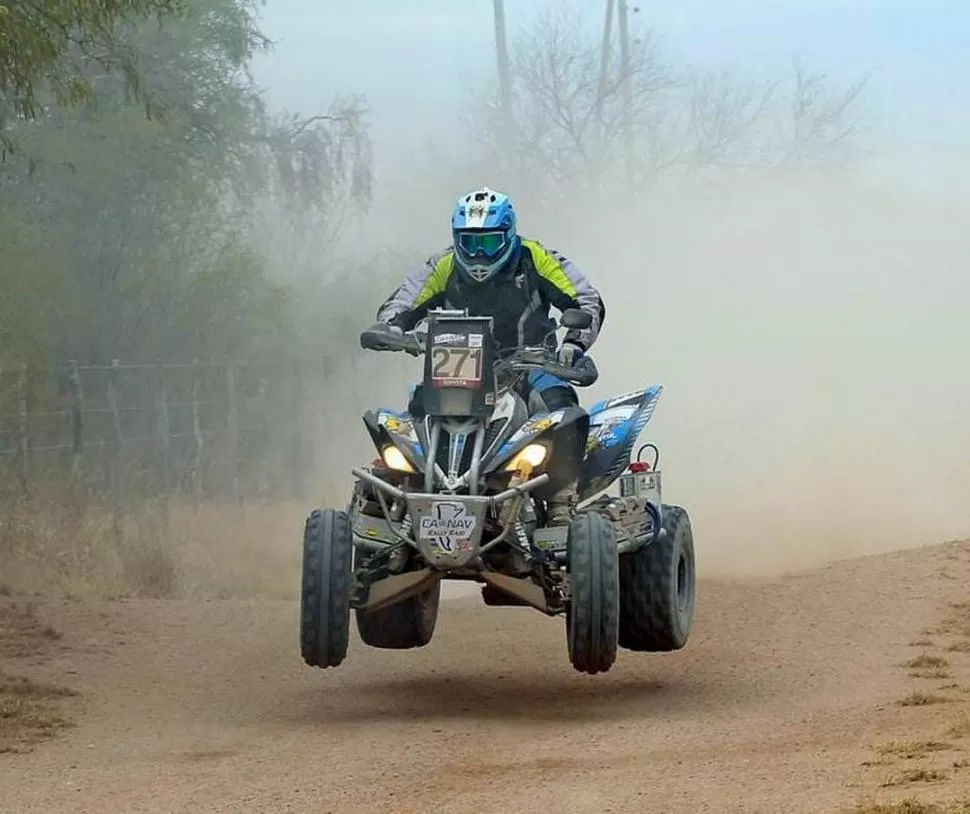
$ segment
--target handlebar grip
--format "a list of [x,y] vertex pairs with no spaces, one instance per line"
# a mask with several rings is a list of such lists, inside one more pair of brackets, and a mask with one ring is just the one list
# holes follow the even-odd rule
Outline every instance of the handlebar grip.
[[592,357],[584,355],[572,369],[571,381],[579,386],[584,387],[590,386],[596,382],[599,376],[598,369]]
[[567,367],[554,362],[547,362],[542,368],[548,373],[578,386],[583,387],[591,386],[598,378],[598,370],[592,358],[588,356],[583,356],[574,367]]
[[574,379],[575,383],[582,387],[588,387],[596,382],[600,375],[599,368],[597,368],[592,356],[585,356],[572,368],[576,375]]
[[362,332],[359,337],[360,345],[363,349],[379,351],[388,350],[394,351],[402,349],[400,339],[395,335],[369,329]]
[[363,349],[379,351],[405,352],[411,355],[418,356],[423,352],[423,338],[412,334],[399,335],[376,330],[369,329],[362,332],[359,337],[360,345]]

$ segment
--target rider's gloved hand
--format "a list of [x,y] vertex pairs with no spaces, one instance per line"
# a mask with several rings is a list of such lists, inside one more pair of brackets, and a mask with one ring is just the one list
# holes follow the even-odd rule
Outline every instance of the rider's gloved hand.
[[360,338],[360,343],[362,348],[374,347],[374,339],[382,335],[395,337],[399,337],[403,336],[403,329],[397,326],[382,322],[378,322],[373,325],[361,333]]
[[562,343],[557,354],[557,361],[565,367],[572,368],[576,365],[585,353],[584,348],[577,343],[567,340]]
[[399,337],[403,336],[403,329],[396,325],[383,322],[378,322],[368,329],[368,332],[377,333],[383,333]]

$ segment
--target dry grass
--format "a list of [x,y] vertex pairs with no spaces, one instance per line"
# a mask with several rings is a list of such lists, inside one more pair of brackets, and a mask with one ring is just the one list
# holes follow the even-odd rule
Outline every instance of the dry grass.
[[860,803],[855,808],[847,810],[845,814],[970,814],[970,801],[957,801],[941,804],[923,802],[915,798],[907,798],[898,802],[882,803]]
[[881,785],[884,787],[892,787],[917,783],[936,783],[946,780],[946,774],[939,770],[923,768],[907,769],[886,778]]
[[949,666],[948,661],[942,657],[923,654],[906,661],[903,666],[914,669],[935,668],[944,668]]
[[907,742],[893,741],[877,747],[877,751],[881,754],[902,759],[914,759],[923,758],[934,752],[945,751],[953,748],[950,744],[933,741],[917,741]]
[[932,631],[925,631],[928,635],[937,634],[970,638],[970,601],[950,602],[951,613],[941,624],[938,628]]
[[955,738],[959,738],[970,737],[970,715],[964,714],[953,723],[948,730],[947,734]]
[[950,703],[952,699],[937,695],[929,694],[916,691],[898,701],[898,705],[906,707],[913,706],[924,706],[942,703]]
[[40,655],[49,650],[62,638],[62,634],[50,625],[45,623],[37,617],[35,607],[31,602],[5,601],[0,607],[0,656],[13,657],[27,657]]
[[911,671],[908,676],[923,679],[941,680],[951,678],[952,674],[945,669],[938,668],[934,669]]
[[950,644],[947,648],[948,652],[970,653],[970,639],[966,639]]
[[74,691],[67,688],[37,683],[26,678],[7,676],[0,672],[0,753],[21,753],[29,751],[38,743],[53,737],[60,731],[72,724],[57,709],[56,700],[76,695]]
[[134,596],[207,598],[260,597],[292,599],[298,597],[300,544],[307,507],[296,502],[258,503],[208,503],[196,507],[190,502],[171,502],[166,512],[161,506],[145,504],[125,516],[120,537],[115,534],[111,512],[93,507],[79,517],[62,503],[38,498],[6,507],[0,516],[0,566],[6,593],[18,595],[42,594],[47,596],[117,598]]

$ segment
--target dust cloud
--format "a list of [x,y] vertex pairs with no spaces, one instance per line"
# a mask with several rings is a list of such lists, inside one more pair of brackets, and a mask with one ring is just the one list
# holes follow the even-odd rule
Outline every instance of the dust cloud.
[[[645,192],[642,204],[578,212],[559,201],[520,205],[520,230],[570,255],[600,288],[609,311],[604,329],[593,352],[602,373],[599,383],[582,394],[583,403],[657,382],[666,386],[658,408],[640,439],[659,443],[666,501],[687,506],[693,519],[699,568],[702,575],[765,575],[820,565],[833,560],[952,539],[970,534],[970,471],[964,462],[970,443],[970,404],[966,264],[970,251],[965,212],[898,180],[800,175],[772,181],[740,182],[713,189],[675,183]],[[344,409],[334,476],[349,485],[350,458],[365,459],[374,454],[355,416],[370,406],[404,404],[405,383],[420,376],[419,362],[389,354],[365,360],[344,399]],[[438,185],[421,213],[411,213],[406,234],[415,261],[448,242],[447,217],[455,194],[493,179],[470,174]],[[374,310],[398,278],[393,275],[372,290]],[[362,313],[362,328],[373,317]]]
[[602,390],[615,391],[659,380],[667,389],[646,433],[660,442],[666,497],[691,509],[702,571],[724,573],[773,572],[966,535],[970,529],[970,472],[964,462],[970,436],[970,382],[967,375],[969,327],[964,316],[968,285],[963,276],[970,240],[958,214],[888,189],[868,188],[861,183],[804,180],[783,185],[752,186],[715,200],[673,196],[645,213],[640,227],[584,250],[584,264],[598,277],[612,311],[597,352],[603,361]]

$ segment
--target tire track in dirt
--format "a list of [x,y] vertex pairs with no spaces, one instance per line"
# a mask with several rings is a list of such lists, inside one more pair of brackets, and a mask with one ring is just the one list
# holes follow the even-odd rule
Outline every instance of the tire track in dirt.
[[[694,635],[684,652],[653,656],[622,651],[612,672],[594,678],[573,673],[566,656],[563,623],[526,609],[484,607],[476,596],[446,602],[432,643],[422,650],[389,653],[365,648],[354,635],[348,660],[336,670],[311,670],[299,660],[297,604],[271,601],[127,601],[112,603],[45,602],[37,611],[64,636],[40,664],[5,657],[4,669],[71,686],[82,693],[72,707],[76,726],[28,754],[4,756],[0,782],[0,811],[504,812],[554,808],[563,812],[834,812],[880,790],[887,766],[873,765],[875,744],[908,738],[933,715],[943,724],[952,710],[898,707],[915,682],[900,665],[915,654],[909,643],[925,628],[938,627],[947,602],[959,602],[970,579],[967,546],[950,544],[844,562],[785,578],[700,582]],[[965,770],[951,770],[940,793],[955,794],[966,786]]]

